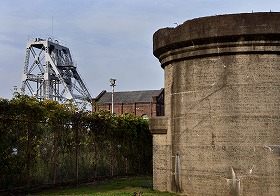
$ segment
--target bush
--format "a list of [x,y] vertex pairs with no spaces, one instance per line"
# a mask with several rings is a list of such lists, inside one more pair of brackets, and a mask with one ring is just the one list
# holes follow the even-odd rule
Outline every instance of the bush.
[[85,179],[90,179],[102,176],[111,176],[129,174],[133,173],[140,174],[152,172],[152,137],[149,130],[148,122],[142,118],[131,115],[113,116],[107,111],[101,111],[92,113],[78,110],[72,103],[61,105],[54,101],[47,100],[40,102],[33,98],[26,96],[18,95],[11,100],[0,99],[0,190],[18,187],[28,187],[59,183],[69,181]]

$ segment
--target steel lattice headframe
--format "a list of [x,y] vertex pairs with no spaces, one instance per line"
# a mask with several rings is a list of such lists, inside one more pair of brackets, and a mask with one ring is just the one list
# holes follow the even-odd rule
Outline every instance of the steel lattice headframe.
[[46,39],[36,38],[34,39],[28,39],[22,81],[22,87],[21,89],[23,94],[28,94],[35,97],[40,100],[55,100],[61,103],[64,103],[68,101],[72,101],[75,103],[84,105],[91,102],[92,98],[86,86],[77,70],[76,64],[73,61],[69,49],[52,38]]

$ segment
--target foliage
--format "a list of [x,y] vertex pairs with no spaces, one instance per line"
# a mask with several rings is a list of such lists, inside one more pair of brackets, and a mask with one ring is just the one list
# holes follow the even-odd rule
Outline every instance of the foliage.
[[76,180],[95,178],[101,176],[116,175],[132,173],[151,173],[152,169],[152,139],[147,121],[139,117],[133,115],[113,116],[107,111],[101,111],[92,113],[78,110],[72,103],[64,104],[58,104],[58,102],[49,100],[39,101],[34,98],[17,94],[12,100],[0,99],[0,190],[18,187],[26,187]]

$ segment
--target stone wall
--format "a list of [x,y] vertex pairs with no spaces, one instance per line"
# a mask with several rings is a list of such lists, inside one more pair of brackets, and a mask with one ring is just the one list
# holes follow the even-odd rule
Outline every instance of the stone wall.
[[208,195],[280,195],[280,65],[280,13],[253,13],[251,14],[237,14],[207,17],[191,20],[175,28],[167,28],[158,30],[154,35],[154,55],[159,59],[165,75],[165,117],[150,119],[150,125],[154,140],[154,188],[163,191],[176,192],[193,196]]

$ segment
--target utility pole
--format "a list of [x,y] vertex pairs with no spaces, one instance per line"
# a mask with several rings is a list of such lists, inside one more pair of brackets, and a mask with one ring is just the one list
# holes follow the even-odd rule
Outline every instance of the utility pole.
[[111,112],[112,110],[112,115],[114,115],[114,87],[116,86],[115,81],[116,83],[116,79],[112,79],[111,77],[110,81],[110,85],[112,88],[112,108]]

